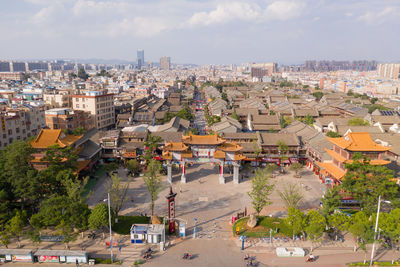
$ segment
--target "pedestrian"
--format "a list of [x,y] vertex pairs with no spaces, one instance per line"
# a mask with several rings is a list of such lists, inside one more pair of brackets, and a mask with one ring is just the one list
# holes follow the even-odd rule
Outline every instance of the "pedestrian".
[[74,262],[76,262],[76,266],[78,267],[79,266],[79,262],[77,258],[76,257],[76,261]]
[[134,201],[134,197],[132,195],[130,199],[133,204]]

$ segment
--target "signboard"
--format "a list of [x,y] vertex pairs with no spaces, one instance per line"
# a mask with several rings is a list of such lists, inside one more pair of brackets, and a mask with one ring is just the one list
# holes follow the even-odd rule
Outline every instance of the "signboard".
[[12,261],[19,262],[32,262],[32,256],[30,255],[12,255]]
[[202,163],[206,163],[210,162],[210,159],[208,158],[198,158],[194,161]]
[[60,261],[61,262],[66,262],[66,257],[65,256],[61,256],[59,257]]
[[59,257],[57,256],[52,256],[40,255],[39,258],[39,262],[59,262]]
[[69,263],[75,263],[76,261],[77,258],[78,260],[78,262],[81,263],[86,263],[86,257],[82,256],[67,256],[67,258],[66,262]]
[[202,157],[202,156],[207,157],[210,155],[209,149],[198,149],[197,156]]

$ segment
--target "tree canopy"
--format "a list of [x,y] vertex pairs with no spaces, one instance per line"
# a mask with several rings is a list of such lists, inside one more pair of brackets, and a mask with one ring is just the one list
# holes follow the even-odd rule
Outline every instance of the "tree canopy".
[[254,176],[251,181],[252,183],[252,190],[248,194],[252,202],[253,207],[257,214],[259,215],[263,208],[271,204],[269,197],[273,190],[275,185],[271,181],[271,175],[266,170],[262,169],[257,169]]

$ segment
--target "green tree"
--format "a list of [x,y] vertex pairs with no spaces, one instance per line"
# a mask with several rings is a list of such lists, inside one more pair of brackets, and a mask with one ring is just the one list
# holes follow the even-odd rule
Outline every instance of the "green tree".
[[176,113],[175,113],[168,111],[166,112],[164,113],[166,114],[164,114],[162,122],[165,123],[167,123],[176,116]]
[[310,115],[307,114],[301,121],[307,124],[307,125],[311,125],[312,126],[314,122],[314,118]]
[[268,163],[270,164],[267,164],[266,169],[265,167],[266,172],[272,175],[273,175],[274,171],[276,171],[277,167],[278,168],[276,164],[272,163]]
[[294,208],[294,209],[298,209],[301,203],[304,199],[304,195],[300,187],[297,185],[293,183],[288,183],[283,186],[283,190],[282,191],[278,190],[278,193],[280,197],[283,201],[287,209]]
[[347,93],[347,96],[353,96],[354,94],[353,90],[350,89]]
[[262,169],[257,169],[254,176],[251,181],[252,183],[252,190],[248,194],[252,202],[253,207],[258,216],[263,208],[272,203],[269,198],[270,195],[274,189],[274,185],[271,181],[271,175]]
[[326,226],[326,220],[324,216],[318,211],[314,210],[310,210],[307,215],[308,222],[306,227],[305,228],[306,234],[307,232],[308,237],[312,242],[311,252],[312,250],[313,252],[313,245],[320,240],[321,240],[324,230]]
[[375,165],[370,165],[368,159],[360,160],[353,159],[353,164],[346,164],[347,171],[342,184],[343,189],[347,192],[351,192],[353,196],[360,204],[363,211],[370,215],[370,214],[375,213],[377,207],[376,205],[379,195],[381,195],[382,199],[391,201],[397,205],[398,201],[399,186],[393,181],[394,172],[383,166]]
[[374,233],[372,221],[369,220],[369,216],[364,212],[360,211],[353,215],[349,226],[349,231],[353,236],[355,241],[355,245],[354,250],[355,251],[357,245],[365,251],[366,250],[365,245],[369,243],[373,240]]
[[329,131],[326,133],[327,138],[328,137],[334,138],[341,137],[337,132]]
[[336,241],[337,240],[338,234],[348,229],[350,220],[350,217],[344,213],[338,212],[328,216],[328,225],[334,229],[335,236]]
[[16,211],[16,214],[11,219],[6,227],[6,230],[13,236],[17,238],[18,249],[19,248],[21,247],[20,240],[20,239],[24,232],[24,228],[26,220],[26,213],[24,213],[20,211]]
[[304,213],[300,211],[300,210],[293,207],[289,207],[288,210],[288,214],[286,219],[285,220],[286,224],[289,225],[292,230],[292,237],[294,240],[295,236],[301,233],[305,226],[305,218],[306,220]]
[[107,173],[111,174],[111,172],[117,170],[119,166],[118,165],[117,163],[113,162],[103,165],[103,167]]
[[339,208],[341,204],[341,202],[340,187],[336,186],[335,187],[328,189],[321,199],[322,205],[322,213],[327,217],[333,214],[334,214],[335,210]]
[[109,180],[107,187],[107,192],[109,193],[110,197],[111,205],[113,208],[115,215],[115,222],[118,223],[118,215],[122,208],[125,202],[127,201],[128,197],[127,193],[129,188],[130,180],[124,183],[121,177],[120,178],[117,174],[113,174],[112,176],[111,174],[111,180]]
[[31,241],[33,246],[36,246],[36,249],[41,242],[40,233],[41,232],[34,228],[29,230],[26,233],[26,237],[28,237]]
[[322,99],[321,98],[325,95],[320,91],[316,91],[318,92],[315,92],[312,94],[318,101]]
[[2,230],[4,231],[0,231],[0,243],[7,248],[11,241],[11,234],[6,230]]
[[67,250],[68,248],[69,250],[69,243],[74,241],[77,239],[77,235],[79,235],[74,231],[74,227],[70,224],[70,222],[63,220],[61,220],[59,224],[56,227],[58,234],[64,238],[62,242],[65,244]]
[[286,154],[288,152],[289,148],[285,142],[280,140],[277,141],[278,150],[280,154]]
[[72,178],[66,179],[62,181],[62,183],[66,189],[66,194],[68,197],[74,201],[78,202],[82,202],[85,200],[82,196],[89,179],[89,177],[85,177],[84,179],[80,180]]
[[[88,219],[89,228],[98,230],[99,229],[105,228],[109,226],[109,222],[108,205],[104,204],[100,203],[102,204],[98,204],[92,209]],[[111,215],[112,219],[111,221],[113,224],[115,218],[113,209],[111,207]]]
[[192,113],[186,104],[176,115],[177,116],[183,119],[190,121],[192,121],[194,117]]
[[296,163],[292,163],[290,166],[290,170],[294,171],[295,172],[295,176],[297,177],[301,177],[301,175],[299,175],[299,172],[305,167],[300,163],[294,162]]
[[232,118],[239,121],[240,119],[240,118],[236,112],[236,110],[237,109],[233,108],[233,111],[231,115]]
[[153,159],[156,154],[156,150],[161,142],[162,142],[162,137],[150,134],[147,137],[146,141],[144,142],[145,148],[145,153],[144,158],[147,160]]
[[127,162],[126,164],[127,168],[132,175],[136,175],[139,172],[140,164],[136,159],[132,159],[128,161]]
[[258,158],[259,156],[262,152],[262,148],[259,146],[257,141],[255,139],[252,144],[254,152],[255,157],[256,159],[256,163],[258,167]]
[[369,126],[369,122],[368,121],[361,118],[356,117],[352,117],[354,118],[349,119],[347,125],[350,126]]
[[391,243],[392,253],[393,253],[392,260],[392,264],[394,263],[396,247],[398,245],[400,236],[400,209],[398,208],[391,210],[391,212],[389,213],[382,213],[380,214],[379,223],[379,227],[383,232],[384,237],[388,237]]
[[154,212],[155,202],[158,196],[158,195],[162,188],[162,183],[160,175],[160,170],[161,172],[162,167],[160,162],[152,158],[149,162],[145,175],[143,177],[146,187],[151,199],[150,207],[151,211],[151,215],[154,216]]
[[87,80],[89,76],[83,68],[80,68],[78,71],[77,77],[81,78],[79,79]]

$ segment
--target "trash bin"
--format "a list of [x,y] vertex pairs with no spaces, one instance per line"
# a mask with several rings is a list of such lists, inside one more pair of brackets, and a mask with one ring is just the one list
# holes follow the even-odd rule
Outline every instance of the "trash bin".
[[89,265],[95,265],[95,259],[89,259]]

